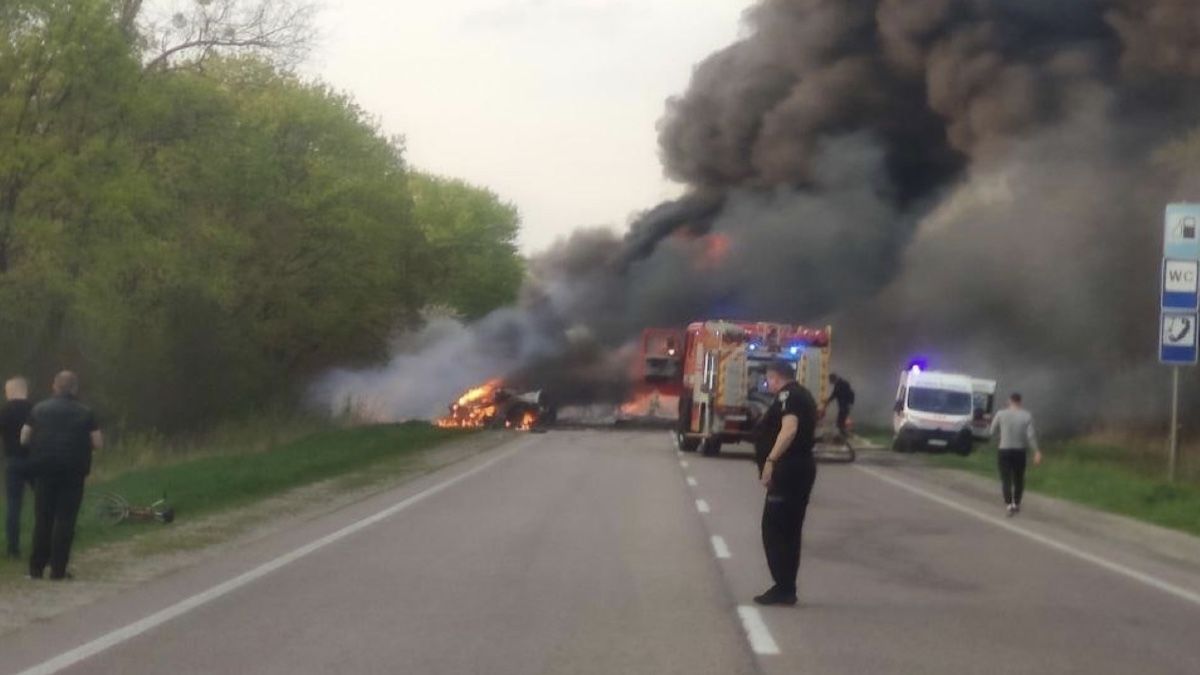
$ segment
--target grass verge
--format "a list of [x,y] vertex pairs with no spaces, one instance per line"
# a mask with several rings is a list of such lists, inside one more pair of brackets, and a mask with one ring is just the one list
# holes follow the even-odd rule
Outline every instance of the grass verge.
[[[98,522],[89,510],[89,495],[116,491],[134,505],[146,506],[165,494],[182,522],[248,505],[299,487],[335,479],[352,489],[406,471],[423,452],[451,439],[463,437],[466,432],[440,429],[421,422],[407,424],[324,430],[274,445],[250,444],[241,452],[197,446],[170,459],[130,464],[119,456],[109,461],[125,468],[117,473],[99,455],[97,470],[88,484],[72,553],[129,538],[161,528],[158,524],[127,523],[114,526]],[[32,499],[28,495],[23,513],[22,551],[28,553],[32,527]],[[26,561],[7,561],[0,576],[9,577],[24,574]]]
[[[1026,490],[1070,501],[1200,536],[1200,484],[1193,480],[1170,484],[1163,478],[1159,462],[1150,461],[1143,455],[1117,445],[1075,441],[1044,446],[1044,462],[1039,466],[1029,466],[1026,475]],[[931,460],[937,465],[964,470],[998,480],[996,450],[990,446],[978,448],[971,456],[933,455]]]

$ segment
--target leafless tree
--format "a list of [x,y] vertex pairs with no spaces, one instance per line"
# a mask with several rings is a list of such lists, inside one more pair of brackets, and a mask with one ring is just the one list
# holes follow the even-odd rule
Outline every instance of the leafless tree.
[[[231,52],[251,52],[261,54],[282,65],[293,65],[304,58],[315,39],[313,21],[317,8],[316,4],[307,0],[177,0],[155,3],[155,11],[139,21],[141,34],[146,42],[148,70],[177,68],[182,65],[198,66],[213,55]],[[130,25],[143,11],[143,0],[124,0],[125,4],[122,19]]]

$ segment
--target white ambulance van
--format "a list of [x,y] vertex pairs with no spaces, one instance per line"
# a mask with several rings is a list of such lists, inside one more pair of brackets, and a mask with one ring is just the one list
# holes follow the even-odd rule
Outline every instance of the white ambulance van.
[[924,370],[916,365],[901,373],[894,408],[893,427],[894,431],[893,450],[900,452],[913,452],[918,450],[951,451],[963,455],[970,454],[975,440],[988,440],[990,424],[995,404],[996,382],[960,374]]

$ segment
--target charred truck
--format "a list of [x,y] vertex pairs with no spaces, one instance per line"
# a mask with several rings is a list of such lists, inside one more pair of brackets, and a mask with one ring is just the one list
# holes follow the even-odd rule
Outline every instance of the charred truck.
[[682,390],[679,395],[678,424],[675,434],[678,449],[689,452],[701,451],[708,455],[718,454],[723,444],[752,440],[754,426],[774,400],[766,387],[766,367],[773,360],[785,360],[794,364],[798,381],[810,390],[818,400],[826,399],[831,350],[831,328],[813,329],[789,324],[718,321],[692,323],[686,330],[682,355]]

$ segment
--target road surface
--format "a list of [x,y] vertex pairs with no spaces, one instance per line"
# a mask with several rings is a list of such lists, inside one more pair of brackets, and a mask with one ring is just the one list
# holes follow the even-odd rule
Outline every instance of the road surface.
[[856,465],[821,465],[806,530],[798,607],[755,609],[750,599],[769,585],[757,530],[762,496],[746,456],[707,458],[675,453],[665,432],[565,431],[517,436],[509,444],[387,493],[250,543],[218,562],[193,568],[0,639],[0,673],[403,673],[517,675],[548,673],[1191,673],[1200,672],[1200,569],[1038,517],[1035,499],[1018,520],[1004,520],[996,498],[948,490],[908,463],[870,452]]

